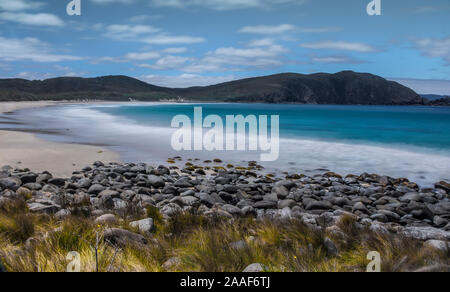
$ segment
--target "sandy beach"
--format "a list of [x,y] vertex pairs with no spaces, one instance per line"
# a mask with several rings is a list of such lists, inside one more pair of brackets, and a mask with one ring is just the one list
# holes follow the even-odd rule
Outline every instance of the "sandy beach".
[[[33,134],[29,133],[10,131],[0,131],[0,166],[8,165],[19,168],[24,167],[30,168],[33,171],[41,172],[46,170],[60,177],[70,177],[73,171],[77,170],[98,160],[100,160],[106,163],[119,161],[119,155],[112,151],[101,147],[85,145],[57,143],[46,141],[37,137]],[[5,113],[10,113],[22,109],[51,106],[57,104],[56,102],[46,101],[44,102],[0,102],[0,114]]]

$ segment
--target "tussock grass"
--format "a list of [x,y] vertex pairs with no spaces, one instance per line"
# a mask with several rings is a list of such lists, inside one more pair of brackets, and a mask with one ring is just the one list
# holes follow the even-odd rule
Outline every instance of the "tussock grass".
[[[271,272],[287,271],[338,272],[356,271],[363,272],[369,262],[366,258],[369,251],[378,251],[382,257],[382,271],[408,271],[436,264],[449,264],[450,254],[427,247],[421,242],[396,235],[376,233],[358,225],[352,217],[344,217],[339,224],[339,232],[333,232],[313,227],[299,221],[263,221],[246,218],[236,219],[207,218],[188,213],[179,214],[166,222],[156,208],[147,208],[147,215],[154,218],[156,228],[153,234],[141,234],[148,239],[149,244],[144,246],[131,245],[120,248],[111,246],[103,240],[104,227],[94,224],[92,219],[81,216],[74,216],[58,221],[48,216],[29,213],[19,201],[14,206],[0,211],[0,257],[8,271],[29,272],[65,272],[69,261],[65,258],[70,251],[77,251],[81,257],[81,270],[87,272],[97,271],[96,248],[97,236],[100,240],[97,247],[98,261],[98,270],[102,272],[123,271],[155,271],[241,272],[251,263],[261,263]],[[340,252],[339,256],[334,258],[328,257],[323,242],[327,236],[336,244]],[[130,220],[126,219],[118,222],[115,227],[122,228],[135,232],[128,224]],[[168,259],[178,258],[177,264],[165,265]]]

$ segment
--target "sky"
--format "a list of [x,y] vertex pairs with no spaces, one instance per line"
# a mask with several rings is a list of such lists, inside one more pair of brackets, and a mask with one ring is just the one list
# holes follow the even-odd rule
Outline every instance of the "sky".
[[107,75],[128,75],[159,86],[182,87],[214,84],[242,78],[289,72],[308,74],[319,72],[335,73],[344,70],[370,73],[401,82],[420,93],[435,94],[450,94],[450,0],[381,0],[381,16],[369,16],[365,9],[371,0],[163,0],[81,0],[81,16],[67,14],[66,7],[70,0],[0,0],[0,78],[46,79],[61,76],[93,77]]

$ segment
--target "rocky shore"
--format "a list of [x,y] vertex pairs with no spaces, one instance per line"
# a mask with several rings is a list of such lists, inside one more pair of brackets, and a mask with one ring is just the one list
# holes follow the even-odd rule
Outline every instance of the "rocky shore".
[[[0,170],[0,206],[17,197],[25,197],[30,212],[51,214],[61,219],[81,211],[97,221],[108,220],[108,214],[123,214],[132,210],[156,207],[166,219],[182,212],[189,212],[204,216],[269,218],[274,219],[298,219],[320,228],[332,228],[341,217],[347,215],[354,216],[360,224],[378,231],[404,235],[429,242],[434,245],[447,247],[450,240],[450,184],[443,182],[437,183],[435,188],[422,189],[416,184],[405,179],[397,179],[373,174],[349,175],[345,177],[330,172],[311,177],[300,174],[285,174],[282,179],[261,173],[261,167],[251,161],[247,167],[215,166],[224,164],[219,160],[203,162],[201,167],[190,160],[182,169],[172,164],[182,159],[178,157],[169,160],[170,167],[163,166],[155,167],[144,164],[104,164],[99,161],[76,172],[69,179],[53,177],[49,172],[34,173],[26,169],[13,169],[7,165]],[[136,224],[150,230],[153,222],[143,221]]]

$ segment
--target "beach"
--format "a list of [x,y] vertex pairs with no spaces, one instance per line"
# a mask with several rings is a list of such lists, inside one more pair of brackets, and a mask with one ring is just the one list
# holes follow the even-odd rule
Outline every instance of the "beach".
[[[59,177],[70,177],[73,171],[98,160],[106,162],[119,161],[119,155],[102,147],[86,145],[49,142],[39,138],[35,134],[31,133],[11,131],[0,131],[0,166],[8,165],[15,168],[20,168],[25,167],[37,172],[48,171]],[[59,103],[48,101],[43,102],[10,102],[0,103],[0,114],[9,113],[23,109],[53,106]]]

